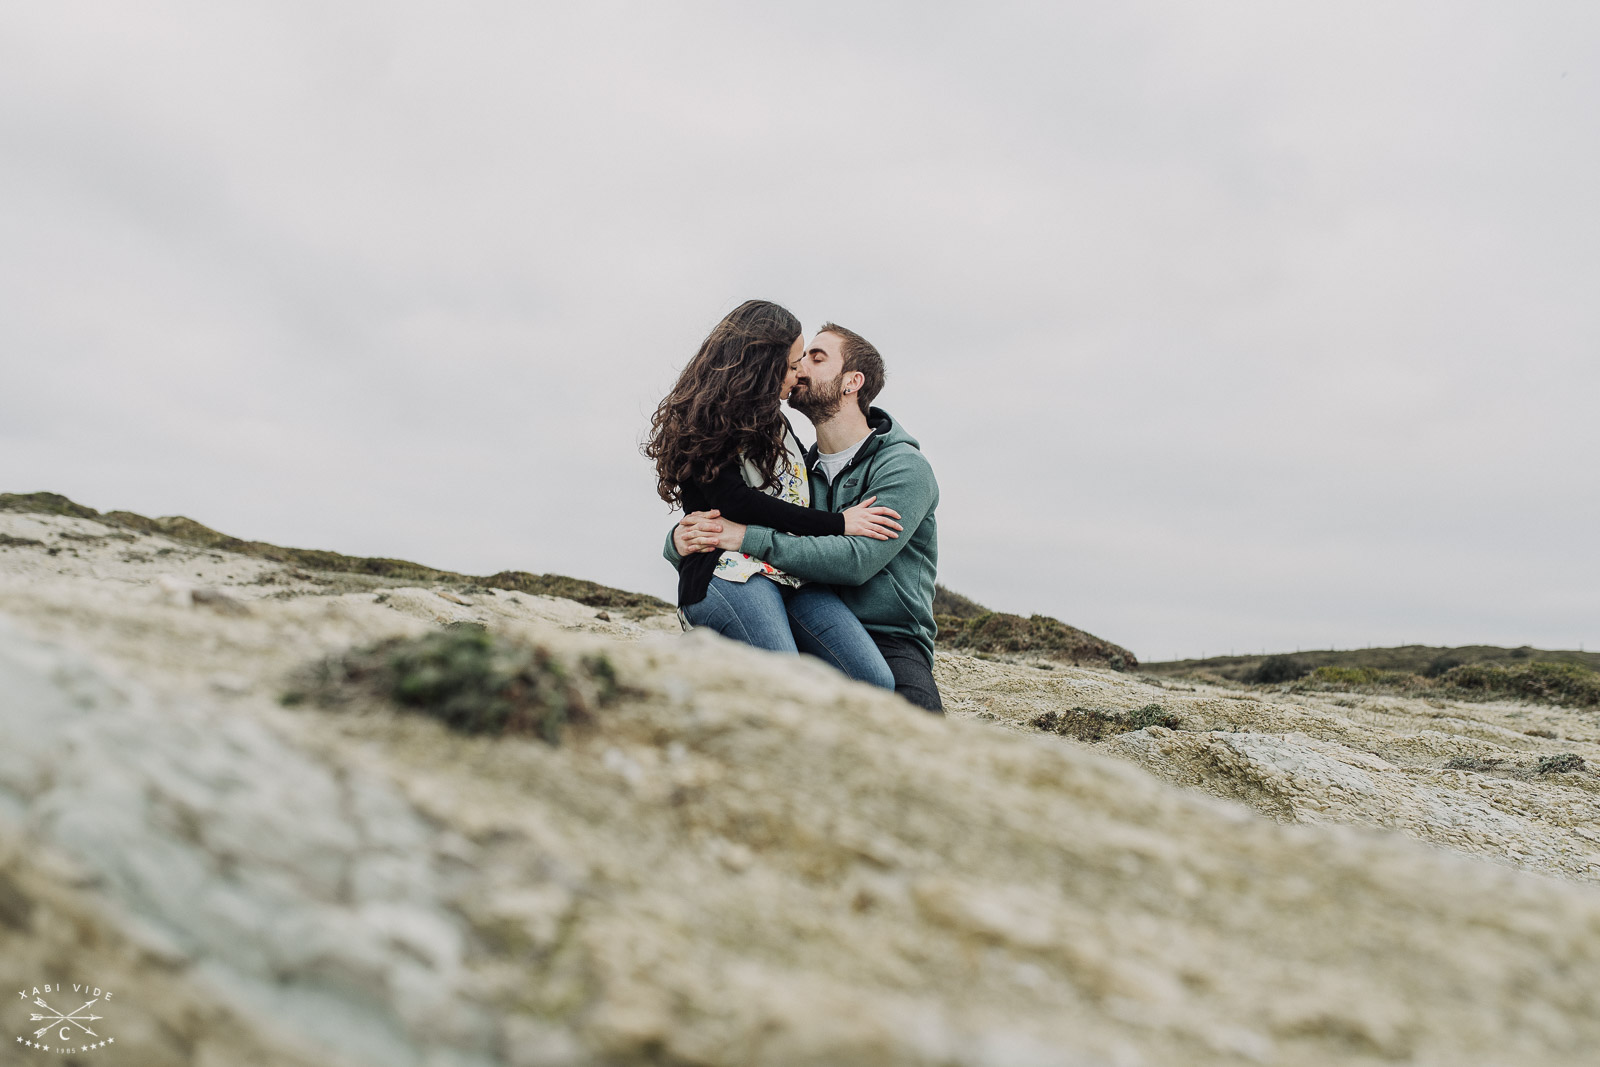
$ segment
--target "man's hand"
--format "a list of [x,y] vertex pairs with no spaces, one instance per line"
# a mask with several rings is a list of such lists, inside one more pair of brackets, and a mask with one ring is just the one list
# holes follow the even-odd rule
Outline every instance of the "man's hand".
[[680,556],[717,550],[740,551],[747,526],[722,518],[718,509],[706,512],[694,512],[683,517],[673,533],[674,546]]

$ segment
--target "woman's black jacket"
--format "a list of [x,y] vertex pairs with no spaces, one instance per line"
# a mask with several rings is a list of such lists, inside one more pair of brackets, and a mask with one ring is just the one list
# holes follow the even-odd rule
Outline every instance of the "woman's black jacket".
[[[682,501],[685,512],[719,510],[724,517],[745,525],[758,525],[782,532],[806,536],[842,535],[845,531],[844,514],[824,511],[787,502],[747,485],[741,473],[742,463],[734,459],[711,482],[695,482],[682,485]],[[679,569],[678,606],[682,607],[700,602],[705,596],[722,550],[686,555]]]

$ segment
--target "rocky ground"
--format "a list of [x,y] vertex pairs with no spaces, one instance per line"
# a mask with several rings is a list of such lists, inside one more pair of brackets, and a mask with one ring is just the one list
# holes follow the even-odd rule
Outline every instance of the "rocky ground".
[[1053,711],[1075,707],[1128,714],[1154,703],[1179,722],[1176,730],[1158,726],[1110,736],[1091,747],[1133,761],[1161,778],[1244,804],[1276,822],[1353,824],[1388,828],[1457,852],[1578,882],[1600,883],[1600,732],[1600,712],[1503,702],[1476,703],[1355,694],[1291,692],[1288,687],[1247,690],[1067,668],[1038,661],[1037,668],[941,656],[941,686],[952,695],[955,714],[971,714],[1020,731],[1038,730],[1035,721]]
[[[114,991],[98,1023],[105,1061],[126,1065],[957,1064],[1028,1065],[1592,1063],[1600,1029],[1600,792],[1595,714],[1554,708],[1201,687],[1056,663],[940,654],[937,669],[951,715],[939,720],[822,668],[678,633],[670,615],[626,617],[569,601],[481,587],[320,573],[79,518],[0,511],[0,968],[23,996],[0,1017],[2,1062],[41,1063],[59,1038],[28,1018],[33,989],[90,984]],[[555,747],[533,738],[468,737],[375,701],[335,710],[279,703],[307,665],[353,646],[465,620],[546,648],[562,663],[602,654],[614,665],[622,696]]]

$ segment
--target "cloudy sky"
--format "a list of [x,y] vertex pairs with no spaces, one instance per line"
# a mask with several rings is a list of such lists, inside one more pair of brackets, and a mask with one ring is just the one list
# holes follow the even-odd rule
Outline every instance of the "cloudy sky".
[[831,317],[876,341],[891,372],[880,402],[920,440],[940,479],[941,579],[999,610],[1049,613],[1157,659],[1217,652],[1425,642],[1600,648],[1600,7],[1584,3],[693,3],[52,3],[0,4],[0,491],[56,490],[96,508],[185,515],[243,537],[483,571],[562,572],[670,597],[675,583],[658,550],[671,518],[637,449],[651,411],[709,326],[745,297],[780,300],[811,328]]

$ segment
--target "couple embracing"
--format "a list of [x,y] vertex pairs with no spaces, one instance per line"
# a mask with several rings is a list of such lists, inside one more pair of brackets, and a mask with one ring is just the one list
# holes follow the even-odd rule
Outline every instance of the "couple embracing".
[[[660,496],[688,512],[669,537],[663,553],[679,570],[678,613],[685,627],[703,627],[772,652],[815,654],[853,678],[883,687],[932,712],[944,711],[933,676],[937,484],[916,440],[872,402],[886,382],[883,359],[873,346],[853,331],[828,323],[807,342],[798,319],[776,303],[751,300],[729,313],[712,331],[655,412],[645,454],[655,462]],[[780,408],[783,400],[814,423],[817,444],[805,450]]]

